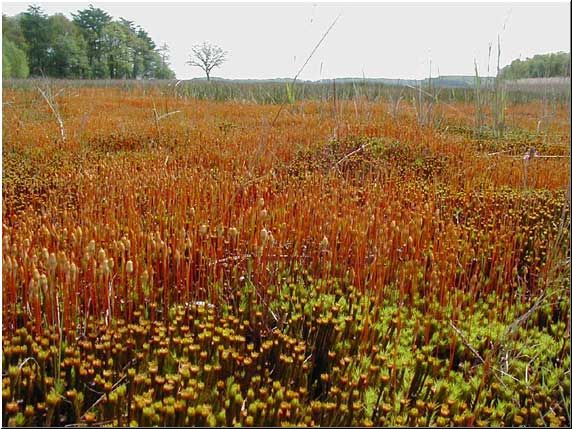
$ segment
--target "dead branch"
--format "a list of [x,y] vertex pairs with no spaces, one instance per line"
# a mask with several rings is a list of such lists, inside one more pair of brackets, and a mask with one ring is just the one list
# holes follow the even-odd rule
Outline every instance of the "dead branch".
[[[65,132],[64,123],[56,103],[55,98],[51,94],[51,90],[47,95],[40,87],[36,87],[45,100],[50,108],[59,126],[61,138],[64,144],[66,140],[66,136]],[[56,96],[60,93],[58,92]]]
[[336,163],[332,168],[332,169],[335,168],[347,159],[357,153],[358,153],[364,149],[368,146],[369,146],[369,143],[365,143],[367,144],[362,144],[361,146],[349,153],[344,156],[339,160]]

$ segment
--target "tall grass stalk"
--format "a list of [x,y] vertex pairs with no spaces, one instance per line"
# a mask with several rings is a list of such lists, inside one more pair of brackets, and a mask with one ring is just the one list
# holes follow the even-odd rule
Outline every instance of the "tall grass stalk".
[[497,73],[495,81],[492,103],[493,123],[493,129],[497,137],[500,138],[504,137],[505,124],[506,95],[504,85],[502,81],[500,65],[501,51],[500,34],[497,40]]
[[475,101],[475,127],[474,131],[476,136],[479,136],[482,132],[483,127],[484,123],[484,105],[485,101],[481,87],[481,79],[478,72],[478,68],[476,59],[474,63],[475,73],[474,89]]

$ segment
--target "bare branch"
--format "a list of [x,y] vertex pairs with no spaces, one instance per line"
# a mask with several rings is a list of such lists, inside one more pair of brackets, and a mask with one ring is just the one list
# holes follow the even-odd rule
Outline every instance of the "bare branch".
[[40,87],[36,87],[45,100],[50,108],[59,126],[60,134],[62,139],[62,143],[65,143],[66,139],[64,124],[63,120],[59,111],[55,98],[61,91],[56,94],[56,96],[52,96],[51,90],[43,91]]

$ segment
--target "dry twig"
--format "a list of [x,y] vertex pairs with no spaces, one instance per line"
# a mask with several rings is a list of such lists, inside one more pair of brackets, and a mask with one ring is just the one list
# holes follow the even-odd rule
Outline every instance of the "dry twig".
[[[59,126],[60,134],[64,144],[66,140],[66,135],[63,120],[59,111],[55,97],[52,97],[51,91],[47,91],[47,93],[39,87],[36,87],[45,100],[50,108]],[[56,96],[60,93],[58,92]]]

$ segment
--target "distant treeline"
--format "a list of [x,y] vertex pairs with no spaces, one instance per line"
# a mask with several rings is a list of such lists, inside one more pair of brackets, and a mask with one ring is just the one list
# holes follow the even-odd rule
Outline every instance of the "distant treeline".
[[[331,82],[319,82],[301,81],[287,91],[286,84],[287,80],[238,80],[214,79],[209,82],[205,78],[186,80],[134,80],[130,79],[120,80],[87,80],[61,79],[53,83],[54,88],[78,87],[91,88],[116,88],[131,94],[150,95],[170,94],[178,98],[188,98],[198,100],[248,102],[263,104],[275,104],[290,103],[302,100],[328,101],[337,100],[354,100],[359,99],[395,103],[399,100],[410,101],[419,96],[419,89],[422,89],[429,99],[434,97],[436,103],[475,102],[475,90],[474,86],[462,87],[453,87],[423,86],[425,81],[419,81],[417,86],[389,85],[372,80],[357,79],[353,81]],[[516,82],[508,82],[505,95],[507,103],[521,103],[535,100],[546,99],[558,103],[569,103],[570,95],[570,86],[565,79],[555,79],[532,79]],[[39,87],[49,84],[49,79],[10,79],[3,82],[4,88],[23,90],[35,90]],[[481,88],[481,98],[490,92],[494,86],[489,85]]]
[[60,78],[112,79],[137,79],[146,78],[169,79],[176,77],[168,63],[168,48],[166,44],[158,48],[145,30],[132,22],[122,18],[115,20],[103,10],[90,5],[87,9],[77,11],[71,21],[62,14],[46,15],[39,6],[29,6],[27,11],[12,17],[2,15],[2,78],[24,78],[30,76],[42,76]]
[[511,62],[512,63],[501,70],[501,77],[506,79],[513,80],[528,78],[540,78],[561,77],[570,76],[570,53],[560,52],[557,53],[543,54],[522,60],[518,59]]

